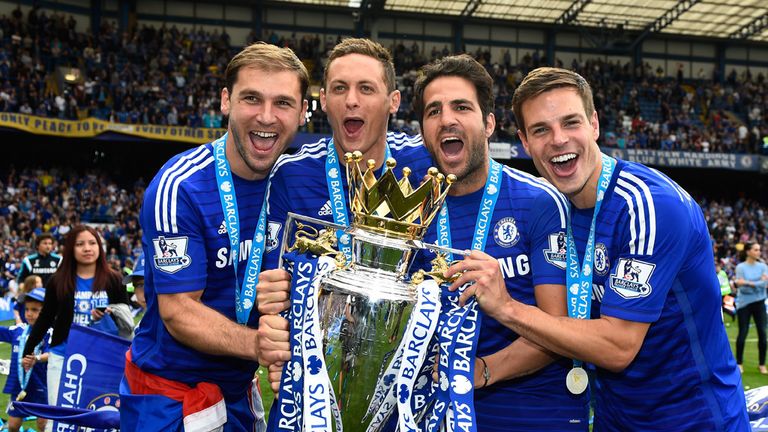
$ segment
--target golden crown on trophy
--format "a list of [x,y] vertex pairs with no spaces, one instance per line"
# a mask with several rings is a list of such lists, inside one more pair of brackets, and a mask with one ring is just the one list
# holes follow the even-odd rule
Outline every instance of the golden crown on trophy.
[[412,171],[407,167],[403,167],[403,176],[399,181],[393,171],[397,164],[395,159],[389,158],[386,162],[385,173],[377,180],[374,173],[375,162],[372,158],[366,162],[367,168],[363,173],[359,164],[362,159],[362,152],[345,153],[348,180],[350,209],[353,215],[352,226],[390,236],[405,239],[421,239],[432,221],[439,211],[451,185],[457,179],[452,173],[446,177],[435,168],[430,168],[418,188],[414,189],[408,178]]

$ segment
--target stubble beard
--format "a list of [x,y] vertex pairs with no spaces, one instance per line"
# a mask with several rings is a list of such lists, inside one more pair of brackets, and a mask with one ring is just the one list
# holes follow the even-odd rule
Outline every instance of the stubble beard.
[[245,146],[241,138],[233,124],[230,118],[229,130],[231,131],[235,145],[236,150],[239,155],[247,167],[254,173],[260,173],[262,170],[255,166],[254,165],[248,156]]

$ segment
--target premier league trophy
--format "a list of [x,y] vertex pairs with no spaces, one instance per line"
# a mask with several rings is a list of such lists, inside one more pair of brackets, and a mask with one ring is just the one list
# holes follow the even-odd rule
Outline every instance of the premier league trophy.
[[[418,414],[410,413],[416,389],[432,386],[423,370],[423,361],[437,324],[440,306],[438,283],[425,284],[422,271],[412,282],[407,274],[416,251],[424,246],[421,241],[430,223],[438,212],[455,177],[445,177],[432,167],[422,183],[415,190],[408,179],[409,169],[403,168],[403,178],[398,181],[393,171],[397,163],[392,159],[387,160],[384,174],[377,180],[374,174],[374,160],[368,160],[365,172],[360,170],[361,153],[346,154],[351,220],[350,228],[290,213],[283,239],[283,255],[293,269],[291,321],[292,358],[283,371],[277,421],[274,430],[379,431],[391,420],[414,425]],[[397,407],[398,419],[389,418]],[[315,261],[308,261],[305,257],[315,255]],[[346,244],[351,256],[344,254]]]

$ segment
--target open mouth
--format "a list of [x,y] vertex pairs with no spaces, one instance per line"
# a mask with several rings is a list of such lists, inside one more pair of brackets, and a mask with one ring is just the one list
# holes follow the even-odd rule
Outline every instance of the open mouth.
[[262,151],[267,151],[272,149],[277,141],[278,134],[273,132],[257,131],[251,131],[249,135],[251,142],[255,149]]
[[355,118],[344,119],[343,125],[345,132],[349,135],[353,135],[357,133],[363,127],[365,122],[363,120]]
[[460,156],[464,146],[464,142],[461,138],[457,136],[451,135],[442,138],[440,142],[441,151],[446,157],[451,158]]
[[555,172],[560,175],[567,175],[573,170],[576,165],[578,159],[578,155],[574,153],[566,153],[551,158],[550,161],[553,167]]

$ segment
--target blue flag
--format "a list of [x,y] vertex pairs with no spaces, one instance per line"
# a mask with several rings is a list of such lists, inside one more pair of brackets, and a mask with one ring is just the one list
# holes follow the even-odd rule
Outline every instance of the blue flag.
[[[30,412],[30,414],[54,420],[53,430],[77,432],[79,426],[94,428],[93,432],[119,428],[119,402],[118,389],[124,370],[126,352],[130,345],[130,341],[83,326],[73,325],[69,334],[65,359],[63,364],[58,397],[58,407],[49,407],[43,412]],[[36,404],[15,403],[14,407],[34,410]],[[93,411],[92,415],[83,410]]]

